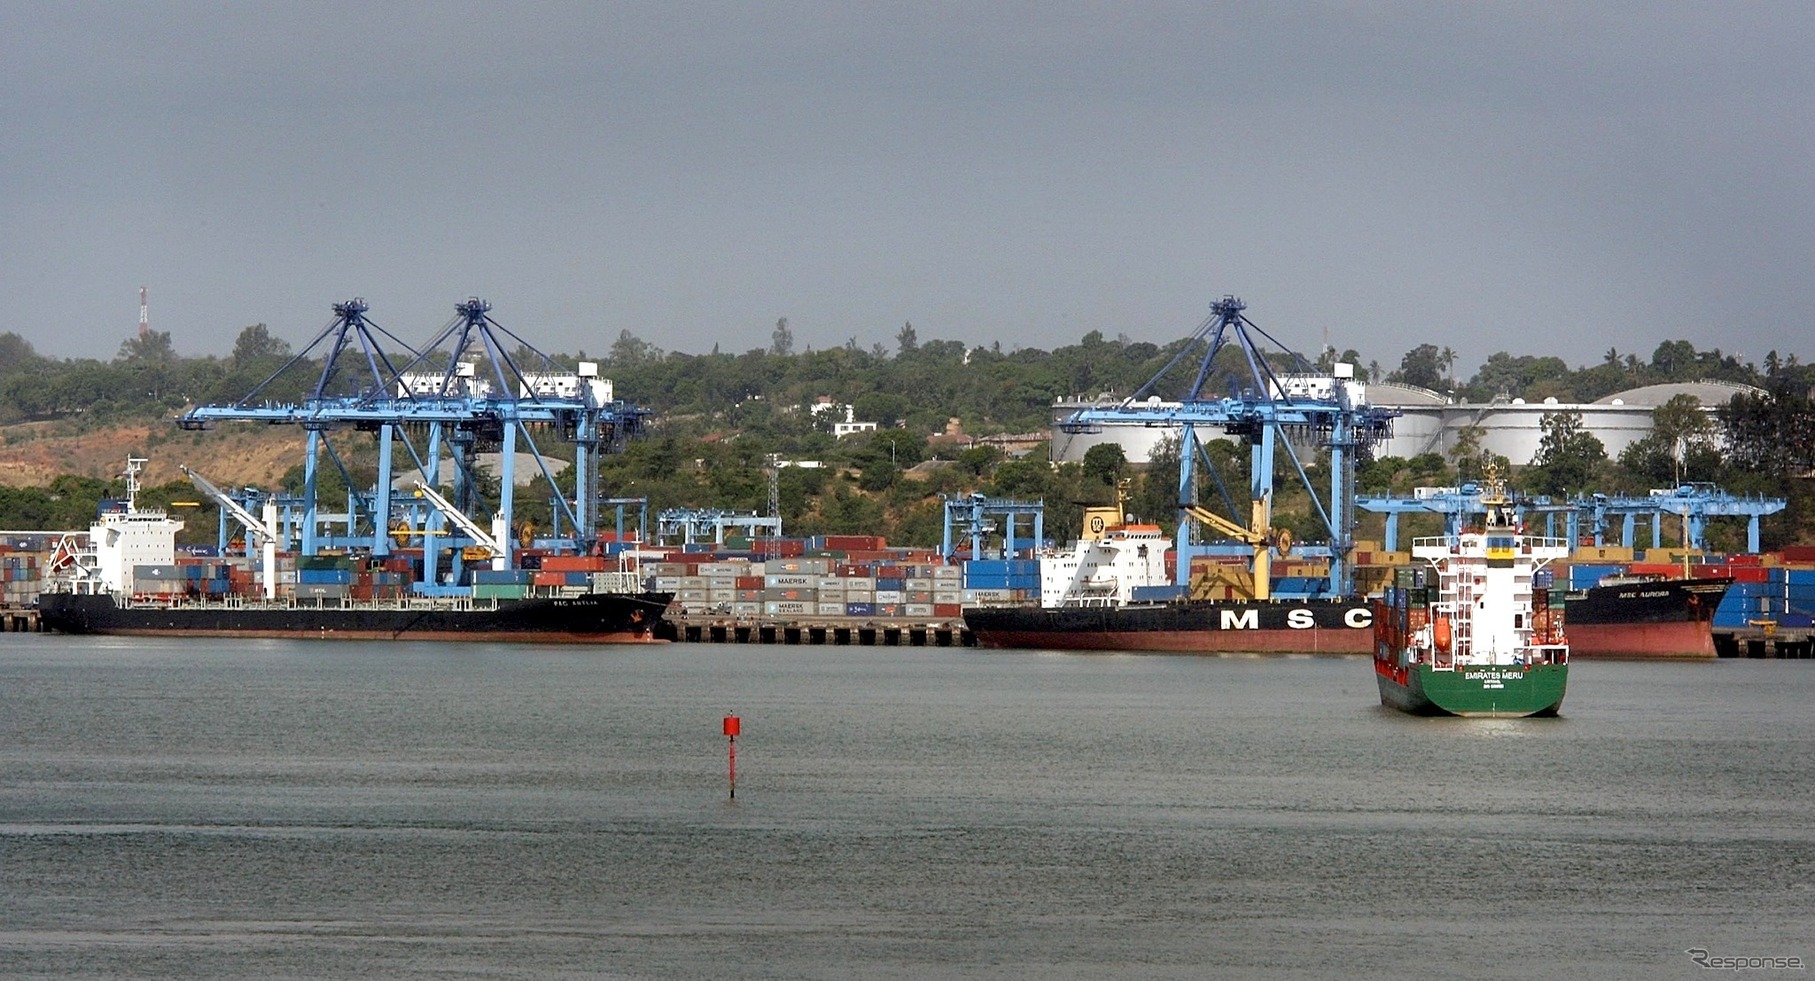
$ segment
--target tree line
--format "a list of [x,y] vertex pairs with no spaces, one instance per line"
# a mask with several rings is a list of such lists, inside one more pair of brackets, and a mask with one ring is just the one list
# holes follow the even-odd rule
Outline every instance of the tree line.
[[[782,467],[777,472],[783,516],[791,533],[884,533],[899,541],[927,545],[938,539],[941,494],[981,493],[1049,502],[1049,531],[1060,537],[1075,532],[1078,503],[1105,500],[1124,479],[1140,513],[1170,525],[1177,482],[1164,451],[1145,475],[1106,449],[1082,464],[1052,465],[1039,452],[1024,460],[935,438],[954,417],[968,433],[1044,431],[1057,397],[1130,394],[1166,366],[1184,341],[1161,345],[1090,331],[1077,342],[1048,350],[920,339],[911,324],[902,325],[890,347],[857,343],[800,352],[784,317],[763,349],[695,354],[664,351],[626,330],[601,354],[552,355],[557,364],[599,360],[621,397],[656,411],[654,432],[602,465],[609,494],[649,496],[653,506],[705,506],[763,510],[772,459],[821,461],[825,469]],[[1646,359],[1611,350],[1597,363],[1572,370],[1561,358],[1493,354],[1466,380],[1456,375],[1454,350],[1432,344],[1414,345],[1391,371],[1353,350],[1320,352],[1319,366],[1340,360],[1362,366],[1367,378],[1419,386],[1479,403],[1503,397],[1580,403],[1643,384],[1718,379],[1756,386],[1760,393],[1740,395],[1714,418],[1682,398],[1656,410],[1654,433],[1613,459],[1568,411],[1546,416],[1539,455],[1530,461],[1490,460],[1467,435],[1449,456],[1366,461],[1359,478],[1363,490],[1403,492],[1418,484],[1469,480],[1491,462],[1503,465],[1531,493],[1623,492],[1692,479],[1791,499],[1791,510],[1769,521],[1768,540],[1812,540],[1806,476],[1815,465],[1815,413],[1810,366],[1772,352],[1761,367],[1682,341],[1666,341]],[[59,418],[81,426],[172,415],[190,405],[236,401],[258,386],[263,399],[301,399],[320,372],[320,361],[303,359],[276,379],[292,348],[261,323],[243,329],[227,356],[180,357],[163,331],[126,339],[112,358],[48,359],[15,333],[0,333],[0,423]],[[828,419],[803,409],[822,395],[854,406],[857,419],[879,423],[878,432],[834,440]],[[1308,520],[1311,510],[1283,481],[1278,510],[1284,521]],[[1246,484],[1244,464],[1219,450],[1208,455],[1238,487]],[[34,503],[0,496],[0,512],[31,515]],[[360,453],[349,452],[354,484],[362,478]]]

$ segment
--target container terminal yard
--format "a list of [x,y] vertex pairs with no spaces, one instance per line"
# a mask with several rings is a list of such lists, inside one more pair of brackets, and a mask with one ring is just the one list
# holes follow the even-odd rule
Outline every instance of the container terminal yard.
[[[948,560],[937,549],[890,546],[877,536],[767,537],[667,546],[623,540],[606,531],[605,556],[574,556],[525,550],[520,571],[473,570],[482,592],[511,596],[577,591],[595,573],[634,558],[645,588],[675,596],[655,636],[688,642],[905,646],[971,646],[975,641],[960,615],[965,607],[1038,605],[1041,597],[1040,558],[1030,543],[1009,553],[1017,557],[971,560],[963,547]],[[1810,658],[1815,655],[1815,547],[1791,547],[1774,553],[1718,555],[1667,548],[1642,549],[1588,543],[1578,548],[1556,579],[1579,591],[1609,576],[1679,576],[1686,566],[1691,577],[1728,576],[1734,581],[1713,616],[1714,649],[1720,657]],[[408,579],[400,556],[363,568],[343,558],[306,560],[281,552],[277,563],[280,587],[307,592],[343,591],[348,600],[400,595]],[[38,631],[36,603],[55,534],[0,531],[0,631]],[[259,580],[255,561],[245,556],[184,554],[167,567],[138,567],[135,588],[148,595],[201,598],[246,590]],[[1355,553],[1357,581],[1362,588],[1381,585],[1407,558],[1379,542],[1361,540]],[[1314,579],[1322,567],[1309,562],[1282,564],[1281,583]],[[1193,573],[1201,578],[1212,574],[1216,564],[1199,559]]]
[[[1110,508],[1076,544],[1046,540],[1043,503],[970,497],[947,499],[940,547],[896,547],[874,535],[784,536],[773,499],[769,516],[680,509],[663,511],[650,535],[647,500],[603,497],[597,461],[644,431],[651,413],[613,398],[612,383],[586,361],[569,371],[493,321],[486,302],[470,298],[421,349],[386,350],[360,299],[334,305],[335,318],[291,363],[322,349],[324,366],[305,400],[280,404],[253,392],[230,404],[192,407],[176,423],[195,432],[234,422],[298,426],[308,436],[302,494],[219,486],[183,467],[196,489],[220,507],[216,545],[175,551],[169,543],[182,522],[132,507],[139,460],[128,460],[126,502],[107,502],[89,532],[0,531],[0,626],[6,633],[60,627],[98,632],[332,636],[333,610],[366,624],[362,637],[411,636],[371,624],[414,623],[409,610],[444,619],[614,601],[629,613],[598,637],[740,643],[971,646],[965,610],[1209,601],[1325,602],[1374,594],[1411,561],[1396,540],[1403,514],[1461,514],[1475,488],[1432,488],[1406,499],[1364,497],[1353,490],[1357,452],[1390,436],[1394,411],[1370,405],[1349,364],[1319,371],[1294,354],[1297,373],[1273,373],[1239,301],[1227,296],[1174,361],[1203,350],[1196,388],[1177,401],[1138,398],[1073,413],[1059,427],[1081,434],[1112,426],[1173,426],[1185,433],[1180,499],[1195,498],[1197,428],[1244,436],[1251,449],[1251,512],[1243,523],[1183,505],[1176,542]],[[1758,520],[1784,502],[1732,497],[1708,486],[1680,486],[1635,499],[1522,502],[1526,519],[1579,546],[1552,572],[1574,592],[1626,578],[1730,580],[1713,613],[1710,656],[1809,658],[1815,604],[1815,547],[1758,550]],[[1329,530],[1329,541],[1297,543],[1270,524],[1276,453],[1296,466]],[[314,494],[322,468],[343,465],[334,443],[377,441],[378,481],[329,510]],[[553,528],[540,536],[514,521],[515,459],[525,450],[557,505]],[[1201,390],[1225,344],[1241,345],[1257,372],[1233,399]],[[1707,520],[1747,519],[1750,551],[1718,556],[1702,545]],[[103,593],[134,614],[44,623],[47,608],[94,607]],[[119,549],[117,530],[155,524],[169,555]],[[1297,454],[1322,448],[1330,453],[1328,503],[1313,489]],[[1355,510],[1386,514],[1383,541],[1356,539]],[[563,480],[538,448],[552,439],[567,445],[572,464]],[[497,490],[488,492],[473,470],[480,452],[500,459]],[[254,605],[273,623],[288,609],[304,630],[249,626]],[[1132,556],[1138,538],[1139,563],[1110,563],[1117,534]],[[1637,522],[1649,521],[1653,547],[1635,547]],[[1666,549],[1663,528],[1673,518],[1682,544]],[[509,640],[553,639],[517,624]],[[593,633],[562,627],[567,642],[585,642]]]

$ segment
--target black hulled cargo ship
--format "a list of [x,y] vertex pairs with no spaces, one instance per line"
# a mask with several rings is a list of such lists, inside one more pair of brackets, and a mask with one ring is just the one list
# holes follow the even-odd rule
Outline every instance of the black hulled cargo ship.
[[385,569],[385,560],[353,555],[303,557],[300,568],[281,566],[273,545],[267,544],[262,570],[220,562],[179,562],[174,535],[184,525],[161,511],[136,507],[138,459],[127,469],[128,498],[105,507],[85,536],[68,536],[51,557],[51,575],[39,600],[39,619],[45,630],[74,634],[351,640],[451,640],[475,642],[604,643],[652,642],[672,595],[641,590],[635,571],[605,571],[603,558],[567,557],[573,571],[533,574],[526,570],[468,569],[466,586],[410,584],[406,572]]
[[[1158,526],[1123,521],[1120,502],[1116,506],[1087,509],[1084,526],[1093,531],[1066,550],[1040,556],[1040,606],[966,607],[963,618],[980,646],[991,648],[1133,651],[1184,653],[1282,653],[1361,654],[1373,650],[1373,609],[1362,599],[1288,598],[1189,599],[1170,587],[1165,558],[1169,543]],[[1148,593],[1172,594],[1170,599],[1146,600]]]
[[1578,657],[1681,658],[1715,658],[1711,621],[1733,581],[1730,577],[1672,578],[1659,575],[1622,575],[1606,577],[1593,587],[1568,594],[1568,636],[1573,653]]
[[671,597],[658,593],[623,594],[601,593],[509,599],[494,598],[410,597],[362,600],[344,598],[272,600],[247,597],[122,597],[112,593],[46,593],[40,597],[40,618],[45,629],[74,634],[103,634],[354,640],[451,640],[475,642],[618,643],[650,641]]
[[1062,650],[1105,650],[1192,653],[1292,653],[1351,654],[1371,651],[1373,611],[1365,601],[1314,600],[1183,601],[1149,604],[1116,604],[1091,606],[966,608],[964,618],[981,647]]

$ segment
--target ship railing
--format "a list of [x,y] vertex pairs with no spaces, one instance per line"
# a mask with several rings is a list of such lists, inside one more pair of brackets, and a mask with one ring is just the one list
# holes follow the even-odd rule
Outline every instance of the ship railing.
[[1567,644],[1534,644],[1529,646],[1522,666],[1528,668],[1534,666],[1553,664],[1568,664],[1568,654],[1569,650]]

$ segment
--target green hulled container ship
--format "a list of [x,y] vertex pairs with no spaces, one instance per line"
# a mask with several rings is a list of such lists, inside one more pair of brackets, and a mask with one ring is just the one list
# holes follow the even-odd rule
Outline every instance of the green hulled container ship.
[[1564,628],[1563,590],[1550,584],[1549,564],[1570,555],[1567,539],[1526,536],[1497,476],[1490,473],[1480,498],[1486,513],[1457,516],[1455,533],[1413,540],[1414,566],[1400,571],[1377,605],[1374,621],[1376,677],[1382,704],[1416,714],[1500,718],[1557,714],[1565,693],[1569,660]]

